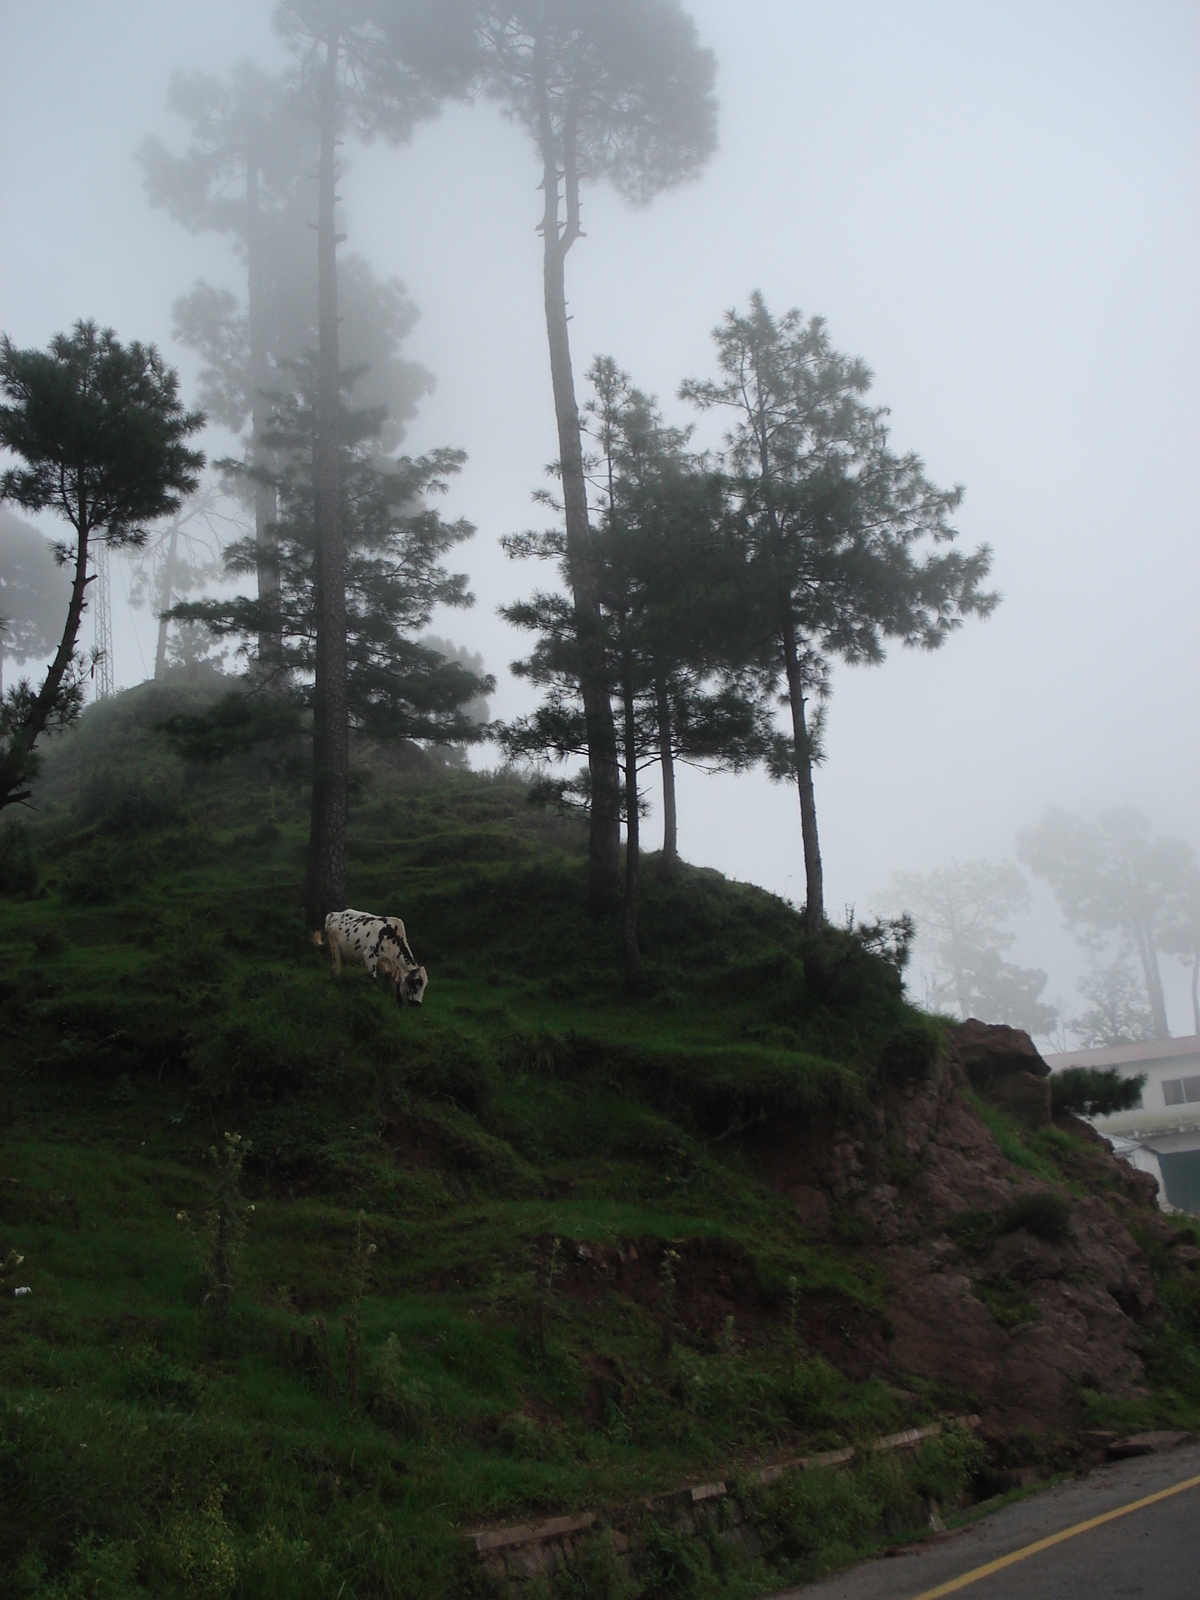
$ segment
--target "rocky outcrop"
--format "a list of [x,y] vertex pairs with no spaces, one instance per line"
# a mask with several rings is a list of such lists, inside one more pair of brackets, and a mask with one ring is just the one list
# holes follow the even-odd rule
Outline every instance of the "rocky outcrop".
[[983,1091],[997,1080],[1019,1073],[1028,1073],[1036,1077],[1048,1077],[1050,1071],[1026,1032],[1004,1025],[987,1024],[970,1018],[952,1030],[948,1042],[949,1052],[964,1070],[974,1087]]
[[[1050,1123],[1048,1071],[1025,1034],[972,1021],[953,1031],[945,1067],[930,1079],[897,1092],[884,1109],[888,1136],[916,1171],[877,1230],[879,1257],[892,1285],[895,1338],[889,1353],[897,1367],[960,1389],[974,1398],[988,1428],[1001,1434],[1069,1427],[1077,1415],[1077,1385],[1128,1395],[1142,1391],[1142,1330],[1157,1314],[1150,1273],[1139,1246],[1102,1197],[1075,1199],[1010,1163],[963,1091],[964,1077],[992,1102],[1010,1107],[1027,1126]],[[1091,1160],[1103,1160],[1112,1177],[1124,1168],[1088,1127],[1082,1138]],[[1041,1237],[1049,1228],[1056,1215],[1062,1218],[1062,1238]],[[1028,1197],[1059,1195],[1039,1209]],[[864,1215],[876,1216],[878,1200],[863,1205]]]
[[1098,1180],[1113,1193],[1112,1203],[1096,1194],[1080,1199],[1008,1160],[966,1091],[970,1088],[1033,1128],[1051,1125],[1048,1070],[1026,1033],[971,1021],[951,1030],[947,1049],[926,1077],[895,1085],[874,1109],[874,1126],[820,1140],[797,1141],[777,1160],[776,1181],[792,1195],[803,1223],[817,1237],[828,1236],[839,1212],[857,1214],[870,1231],[870,1254],[888,1278],[891,1336],[882,1355],[895,1377],[908,1373],[947,1386],[982,1413],[985,1427],[996,1435],[1069,1429],[1078,1421],[1079,1385],[1129,1396],[1143,1391],[1143,1331],[1157,1316],[1149,1267],[1117,1211],[1155,1217],[1144,1177],[1113,1157],[1110,1145],[1077,1118],[1060,1119],[1058,1126],[1078,1147],[1082,1183]]

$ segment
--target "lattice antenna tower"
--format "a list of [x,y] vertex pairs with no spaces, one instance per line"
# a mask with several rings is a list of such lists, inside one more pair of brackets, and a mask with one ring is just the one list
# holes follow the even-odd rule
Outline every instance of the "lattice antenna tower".
[[94,642],[97,653],[96,674],[98,700],[114,695],[112,618],[111,611],[111,582],[107,541],[99,541],[95,547],[96,587],[94,622]]

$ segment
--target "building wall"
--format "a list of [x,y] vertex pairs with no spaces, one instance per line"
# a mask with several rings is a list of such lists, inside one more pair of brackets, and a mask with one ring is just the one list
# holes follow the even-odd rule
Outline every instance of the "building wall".
[[1125,1078],[1146,1076],[1139,1108],[1089,1120],[1098,1131],[1116,1142],[1117,1152],[1142,1170],[1153,1172],[1160,1182],[1160,1203],[1164,1208],[1200,1215],[1200,1038],[1192,1037],[1057,1054],[1047,1059],[1053,1073],[1072,1067],[1116,1070]]

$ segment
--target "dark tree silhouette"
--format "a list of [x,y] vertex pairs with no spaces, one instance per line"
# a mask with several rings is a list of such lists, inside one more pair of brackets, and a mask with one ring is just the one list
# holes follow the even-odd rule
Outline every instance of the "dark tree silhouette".
[[[445,522],[429,502],[462,467],[463,453],[445,449],[415,458],[382,459],[379,453],[379,411],[343,409],[339,420],[341,513],[345,559],[348,718],[351,729],[368,741],[414,739],[447,745],[477,741],[486,730],[470,710],[495,684],[419,638],[436,606],[468,607],[473,603],[465,575],[447,572],[442,558],[476,531],[467,521]],[[294,696],[310,708],[316,663],[316,534],[312,464],[318,440],[317,407],[311,394],[281,396],[267,435],[278,468],[272,484],[279,503],[281,655]],[[249,597],[182,603],[172,616],[205,625],[216,636],[252,640],[257,630],[259,602]],[[235,578],[253,571],[253,541],[228,546],[225,569]],[[211,731],[198,724],[189,731],[204,740]]]
[[526,130],[536,149],[542,184],[543,283],[566,531],[566,562],[579,646],[579,672],[586,724],[591,796],[588,898],[596,908],[614,902],[620,894],[618,758],[590,525],[578,410],[572,370],[565,282],[565,258],[581,234],[581,185],[605,179],[632,203],[645,204],[661,191],[698,175],[716,143],[715,63],[711,52],[699,46],[694,25],[675,0],[520,0],[516,3],[483,3],[479,33],[484,89]]
[[0,808],[28,797],[36,741],[44,730],[69,723],[81,704],[80,663],[75,646],[86,597],[88,556],[92,540],[101,539],[114,548],[139,546],[145,540],[145,524],[178,509],[183,497],[195,489],[205,457],[183,442],[204,425],[203,413],[185,411],[178,398],[178,379],[152,345],[121,345],[111,328],[100,331],[91,321],[79,321],[70,335],[56,335],[47,351],[18,350],[6,336],[0,341],[0,391],[8,403],[0,406],[0,445],[22,459],[24,466],[7,469],[0,480],[0,495],[32,511],[53,508],[74,528],[73,542],[56,547],[62,564],[75,564],[71,592],[58,650],[39,691],[12,691],[5,697],[0,734]]
[[824,928],[823,879],[813,781],[819,748],[808,705],[824,697],[830,661],[881,662],[888,638],[926,649],[938,648],[967,615],[987,616],[999,597],[980,588],[990,568],[990,551],[983,545],[970,555],[942,549],[957,536],[949,520],[963,491],[938,489],[927,480],[919,457],[890,452],[884,411],[865,402],[872,376],[865,364],[832,350],[821,318],[804,321],[797,310],[776,321],[756,292],[745,315],[731,310],[714,334],[722,377],[717,381],[687,381],[680,393],[701,407],[732,412],[727,465],[740,500],[749,578],[746,603],[760,606],[762,649],[771,648],[786,682],[792,722],[790,749],[776,771],[798,785],[807,892],[805,918],[810,933]]
[[[769,704],[760,684],[726,669],[723,648],[734,635],[727,616],[742,556],[724,536],[722,483],[686,452],[687,434],[665,426],[654,402],[632,386],[611,358],[598,358],[588,373],[595,394],[585,410],[597,452],[584,460],[599,518],[592,535],[606,674],[616,691],[626,842],[623,911],[626,973],[635,988],[643,978],[637,931],[641,804],[638,771],[656,759],[664,768],[664,852],[673,864],[675,840],[673,764],[676,756],[733,771],[763,757],[772,743]],[[577,612],[565,594],[542,594],[501,610],[508,621],[540,636],[532,655],[513,670],[550,690],[537,712],[503,727],[500,737],[509,756],[564,757],[588,753]],[[566,536],[561,528],[504,540],[510,555],[556,559],[567,582]],[[573,781],[542,784],[544,794],[592,802],[588,772]]]
[[344,543],[341,526],[339,312],[337,274],[336,188],[338,136],[347,121],[369,137],[379,133],[394,142],[406,142],[418,120],[435,114],[462,64],[454,48],[459,40],[428,7],[383,0],[370,4],[338,0],[286,0],[276,8],[276,24],[298,57],[302,92],[313,109],[318,130],[317,257],[318,358],[317,433],[314,461],[315,603],[316,632],[313,707],[313,794],[304,906],[311,926],[320,928],[328,911],[344,908],[346,896],[345,842],[349,746]]

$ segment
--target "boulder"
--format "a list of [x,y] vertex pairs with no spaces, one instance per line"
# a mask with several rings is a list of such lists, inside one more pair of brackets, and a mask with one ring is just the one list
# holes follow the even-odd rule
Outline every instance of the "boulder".
[[1020,1071],[993,1081],[984,1092],[989,1101],[1014,1116],[1027,1127],[1034,1129],[1052,1124],[1051,1090],[1049,1081],[1028,1071]]
[[1039,1078],[1049,1078],[1050,1069],[1037,1052],[1029,1035],[1024,1031],[1000,1024],[987,1024],[972,1018],[955,1027],[950,1033],[948,1041],[950,1052],[966,1072],[971,1083],[978,1090],[985,1090],[998,1080],[1017,1074],[1030,1074]]

